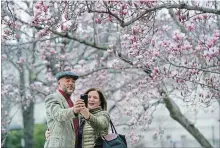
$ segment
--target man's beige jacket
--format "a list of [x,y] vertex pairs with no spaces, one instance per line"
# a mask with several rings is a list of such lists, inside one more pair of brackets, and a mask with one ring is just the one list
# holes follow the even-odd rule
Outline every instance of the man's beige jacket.
[[52,132],[48,138],[45,143],[44,148],[74,148],[75,139],[75,135],[73,123],[73,118],[77,118],[73,112],[71,108],[70,109],[66,100],[61,93],[57,90],[56,93],[50,95],[46,97],[45,102],[46,111],[47,125],[48,129]]

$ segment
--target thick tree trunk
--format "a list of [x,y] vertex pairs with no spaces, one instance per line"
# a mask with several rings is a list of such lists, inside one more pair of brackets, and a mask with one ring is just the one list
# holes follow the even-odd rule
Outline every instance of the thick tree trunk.
[[161,92],[166,95],[164,97],[163,99],[166,105],[166,108],[169,110],[170,114],[171,117],[178,122],[193,136],[200,144],[203,148],[213,148],[213,147],[209,142],[197,128],[182,114],[179,108],[175,102],[170,98],[169,97],[168,95],[163,92],[165,91]]
[[34,126],[34,104],[32,100],[30,104],[25,110],[24,105],[22,108],[23,121],[24,129],[24,138],[23,136],[25,144],[24,148],[33,148],[34,140],[33,134]]
[[[23,134],[24,142],[24,148],[33,148],[34,140],[33,136],[34,122],[34,102],[31,100],[26,98],[25,93],[26,89],[25,88],[25,78],[24,67],[22,67],[23,69],[21,73],[20,74],[20,86],[21,98],[23,98],[22,104],[22,108],[23,124],[24,130],[23,128],[24,136]],[[27,102],[31,101],[30,102],[30,103]]]

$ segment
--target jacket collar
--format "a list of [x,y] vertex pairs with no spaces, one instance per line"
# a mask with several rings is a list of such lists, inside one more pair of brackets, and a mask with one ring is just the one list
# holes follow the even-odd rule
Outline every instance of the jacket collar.
[[56,92],[61,100],[61,102],[64,108],[69,108],[69,106],[65,98],[59,91],[60,90],[56,90]]
[[99,107],[89,110],[89,112],[93,114],[98,112],[102,111],[102,109],[100,105]]

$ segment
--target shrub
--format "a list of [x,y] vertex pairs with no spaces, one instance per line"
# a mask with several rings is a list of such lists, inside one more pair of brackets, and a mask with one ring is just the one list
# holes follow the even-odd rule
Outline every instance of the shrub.
[[47,128],[45,124],[35,124],[34,135],[34,148],[43,148],[44,146],[45,140],[45,136],[44,136],[46,129]]
[[[22,148],[23,129],[19,129],[21,130],[10,130],[8,133],[7,139],[4,147],[3,145],[3,148]],[[46,125],[44,124],[35,124],[34,129],[33,138],[34,136],[34,146],[32,147],[37,148],[42,148],[44,147],[45,139],[44,134],[46,130]]]

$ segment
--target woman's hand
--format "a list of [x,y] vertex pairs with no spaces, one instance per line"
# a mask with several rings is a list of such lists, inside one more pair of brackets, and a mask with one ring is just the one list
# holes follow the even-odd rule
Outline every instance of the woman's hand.
[[81,99],[77,99],[74,101],[73,112],[76,114],[78,114],[82,108],[83,109],[85,106],[85,104],[83,100]]
[[81,115],[86,119],[89,119],[90,117],[90,113],[88,108],[84,107],[80,110]]
[[50,135],[50,132],[48,128],[45,132],[45,139],[47,140]]

